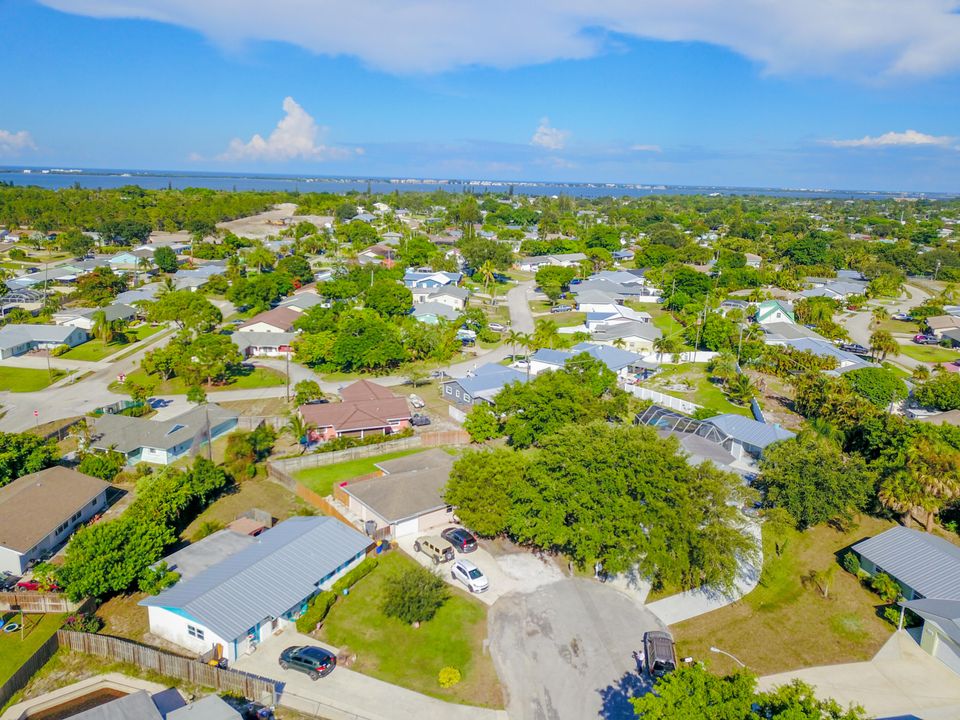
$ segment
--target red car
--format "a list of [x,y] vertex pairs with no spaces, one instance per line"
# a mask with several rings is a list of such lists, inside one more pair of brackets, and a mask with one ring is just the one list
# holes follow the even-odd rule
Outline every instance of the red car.
[[47,588],[41,588],[41,584],[35,580],[24,580],[17,583],[16,589],[22,591],[30,591],[32,592],[44,590],[54,592],[59,591],[60,587],[54,584]]

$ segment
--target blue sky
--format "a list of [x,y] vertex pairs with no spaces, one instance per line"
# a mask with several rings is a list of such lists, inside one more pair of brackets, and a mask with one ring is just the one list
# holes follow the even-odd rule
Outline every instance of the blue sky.
[[960,191],[960,4],[955,0],[801,0],[591,0],[490,0],[479,2],[380,0],[137,0],[0,0],[0,45],[3,49],[4,106],[0,118],[0,164],[280,172],[326,175],[478,178],[904,190]]

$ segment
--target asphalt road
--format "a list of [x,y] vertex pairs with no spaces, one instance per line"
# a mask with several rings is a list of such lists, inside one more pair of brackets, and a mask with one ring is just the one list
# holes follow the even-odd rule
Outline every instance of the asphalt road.
[[626,719],[635,718],[629,698],[649,689],[648,681],[638,674],[632,652],[641,648],[644,631],[663,628],[658,619],[619,591],[586,579],[568,578],[525,594],[512,593],[503,597],[491,608],[488,633],[493,660],[508,693],[508,710],[511,720],[583,720],[591,718]]
[[[872,303],[867,305],[867,309],[854,315],[843,322],[849,333],[852,341],[869,347],[870,336],[873,331],[871,310],[876,304]],[[891,315],[899,313],[907,313],[914,307],[922,303],[931,296],[929,292],[916,286],[907,284],[904,289],[911,294],[910,300],[905,297],[890,305],[883,305]],[[902,354],[887,359],[910,370],[919,365],[929,365]],[[909,343],[910,339],[896,338],[902,344]]]

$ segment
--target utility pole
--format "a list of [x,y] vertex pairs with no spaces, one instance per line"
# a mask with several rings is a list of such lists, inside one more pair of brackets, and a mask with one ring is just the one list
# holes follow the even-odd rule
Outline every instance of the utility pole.
[[285,352],[286,360],[286,400],[288,404],[290,401],[290,355],[291,349],[288,345]]

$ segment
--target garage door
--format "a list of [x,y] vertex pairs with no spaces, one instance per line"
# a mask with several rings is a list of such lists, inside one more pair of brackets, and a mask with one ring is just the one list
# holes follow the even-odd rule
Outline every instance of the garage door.
[[396,537],[401,537],[413,535],[417,535],[419,532],[419,521],[416,517],[412,519],[406,520],[396,524]]
[[956,673],[960,674],[960,647],[947,636],[938,630],[937,633],[937,643],[934,655]]

